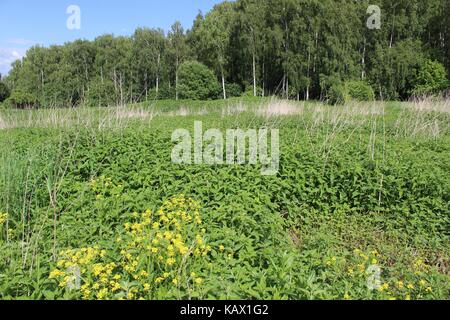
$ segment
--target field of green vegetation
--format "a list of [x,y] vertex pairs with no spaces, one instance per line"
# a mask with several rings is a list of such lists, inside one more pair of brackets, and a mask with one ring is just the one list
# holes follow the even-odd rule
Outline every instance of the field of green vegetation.
[[[261,98],[206,102],[162,101],[125,107],[29,110],[0,109],[0,299],[420,299],[449,299],[450,161],[450,103],[446,101],[351,103],[339,106]],[[276,176],[262,176],[259,165],[181,165],[171,163],[172,132],[180,127],[193,131],[194,121],[203,121],[203,128],[275,128],[280,130],[280,170]]]

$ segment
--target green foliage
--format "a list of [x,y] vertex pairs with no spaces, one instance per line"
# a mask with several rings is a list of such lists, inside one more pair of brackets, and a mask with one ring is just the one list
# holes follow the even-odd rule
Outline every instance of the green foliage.
[[213,72],[204,65],[195,61],[189,61],[184,63],[180,66],[179,73],[179,87],[178,85],[179,96],[181,99],[204,100],[215,99],[218,95],[220,89],[219,84]]
[[18,91],[14,91],[11,95],[5,102],[5,104],[13,108],[20,109],[28,109],[35,108],[39,107],[38,99],[32,94],[26,92]]
[[374,91],[371,87],[371,86],[366,83],[362,81],[349,81],[344,83],[344,85],[349,96],[353,99],[359,101],[371,101],[375,100],[375,95]]
[[449,84],[447,77],[447,73],[444,66],[440,63],[435,61],[430,60],[426,60],[424,64],[420,68],[416,77],[415,82],[415,86],[411,93],[414,95],[420,96],[439,93],[448,88]]
[[117,105],[118,99],[115,93],[114,86],[113,82],[107,79],[102,81],[100,78],[94,78],[89,84],[89,89],[86,94],[85,101],[85,105],[92,107],[105,107]]
[[344,104],[352,100],[359,101],[371,101],[375,100],[375,94],[372,88],[366,83],[362,81],[353,81],[341,82],[337,81],[331,85],[327,91],[327,103],[334,105]]
[[163,85],[163,86],[159,88],[158,99],[163,100],[173,100],[176,98],[176,94],[175,87],[170,87],[167,85]]
[[[349,114],[346,108],[317,105],[299,105],[303,114],[275,118],[282,138],[280,170],[276,176],[262,177],[259,165],[230,166],[184,165],[171,163],[172,131],[179,128],[191,129],[195,120],[202,120],[205,128],[262,128],[273,124],[274,118],[267,119],[250,112],[226,116],[230,101],[158,101],[140,111],[156,111],[162,115],[154,117],[150,127],[147,121],[131,121],[127,126],[120,120],[120,127],[97,131],[97,123],[109,114],[109,110],[82,109],[64,110],[64,119],[75,117],[75,127],[47,128],[19,128],[3,130],[0,136],[0,257],[0,299],[80,299],[84,298],[169,299],[448,299],[448,204],[450,189],[448,157],[449,149],[449,118],[446,113],[422,113],[419,118],[410,106],[400,109],[398,105],[386,104],[383,115],[361,113]],[[382,268],[380,287],[375,290],[367,290],[368,270],[374,263]],[[0,119],[24,116],[26,120],[44,117],[46,110],[29,111],[6,110]],[[414,132],[433,119],[432,135],[412,136],[407,129],[422,118]],[[83,274],[79,289],[71,289],[71,273],[77,265]],[[167,117],[182,106],[192,111],[192,115]],[[196,207],[179,205],[182,199],[198,205],[199,223],[195,223]],[[261,107],[261,99],[253,98],[244,101],[247,107]],[[95,126],[83,128],[77,125],[84,115]],[[182,243],[173,240],[178,222]],[[184,244],[193,250],[181,260]],[[210,114],[196,114],[206,105]],[[58,113],[48,111],[52,118]],[[23,252],[35,253],[24,257]]]
[[238,97],[242,96],[242,87],[238,84],[233,83],[229,84],[229,82],[226,86],[227,97],[231,98],[234,97]]
[[[241,95],[244,97],[254,97],[254,91],[253,87],[247,86],[245,92]],[[257,87],[256,89],[257,97],[262,97],[263,95],[263,89],[261,87]]]
[[[120,104],[132,103],[173,97],[171,90],[158,90],[164,88],[175,88],[175,98],[179,99],[177,90],[180,65],[185,61],[196,60],[210,68],[220,82],[236,84],[243,88],[249,84],[264,88],[265,95],[277,95],[284,98],[324,100],[334,82],[323,85],[324,78],[335,78],[345,82],[355,79],[367,79],[375,91],[377,98],[385,101],[398,99],[407,100],[414,94],[441,91],[441,84],[430,82],[423,62],[429,59],[441,63],[450,72],[450,42],[442,40],[449,31],[449,9],[442,0],[429,0],[429,5],[422,5],[422,0],[413,0],[396,4],[395,10],[383,10],[383,29],[367,30],[367,3],[363,1],[325,0],[296,1],[292,0],[237,0],[220,3],[207,13],[198,15],[188,33],[177,21],[166,35],[162,29],[138,28],[131,37],[100,36],[93,41],[80,40],[62,45],[45,48],[38,46],[30,48],[22,61],[14,63],[13,68],[5,81],[11,90],[32,93],[44,107],[78,106],[84,101],[91,81],[100,77],[114,82],[114,95],[120,97]],[[380,8],[392,8],[391,0],[381,0]],[[434,77],[442,77],[441,69],[433,67]],[[211,98],[223,98],[227,92],[226,87],[221,94]],[[230,97],[236,93],[231,87]],[[416,80],[421,69],[420,79]]]
[[0,103],[1,103],[7,99],[10,95],[10,91],[8,87],[4,82],[0,80]]
[[332,105],[337,105],[344,104],[349,101],[350,101],[351,98],[347,89],[345,85],[339,82],[332,84],[329,88],[327,92],[327,103],[331,104]]

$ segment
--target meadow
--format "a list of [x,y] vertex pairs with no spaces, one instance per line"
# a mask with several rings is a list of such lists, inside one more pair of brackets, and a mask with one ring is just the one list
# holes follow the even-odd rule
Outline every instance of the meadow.
[[[341,106],[330,106],[315,102],[299,102],[267,98],[236,98],[223,101],[158,101],[120,107],[28,110],[0,109],[0,299],[393,299],[449,299],[450,161],[450,102],[429,100],[410,102],[351,102]],[[194,121],[202,121],[204,128],[241,129],[275,128],[280,130],[280,169],[275,176],[262,176],[260,165],[184,165],[171,163],[172,132],[179,128],[193,129]]]

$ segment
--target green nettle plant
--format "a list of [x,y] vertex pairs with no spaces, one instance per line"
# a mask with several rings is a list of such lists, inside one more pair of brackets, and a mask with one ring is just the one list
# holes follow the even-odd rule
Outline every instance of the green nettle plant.
[[426,60],[424,64],[420,68],[418,72],[415,80],[416,84],[413,90],[412,89],[412,94],[416,96],[421,96],[433,94],[436,94],[444,90],[449,86],[449,82],[447,77],[447,73],[444,66],[440,63],[435,61],[430,60]]
[[179,71],[179,96],[181,99],[204,100],[215,99],[220,91],[220,86],[213,72],[207,66],[195,61],[189,61],[181,64]]

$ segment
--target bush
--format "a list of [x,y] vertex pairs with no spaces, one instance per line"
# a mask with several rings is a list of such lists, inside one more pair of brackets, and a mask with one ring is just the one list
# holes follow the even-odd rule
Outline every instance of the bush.
[[111,80],[107,80],[101,81],[101,78],[96,78],[91,81],[89,85],[89,89],[85,97],[85,105],[92,107],[107,107],[113,105],[117,103],[117,96],[115,92],[115,88],[113,83]]
[[27,109],[38,108],[39,106],[38,99],[32,94],[20,91],[14,91],[9,98],[5,100],[5,104],[10,107],[20,109]]
[[332,85],[331,86],[327,92],[327,103],[334,105],[344,104],[350,100],[350,98],[347,91],[345,87],[342,83],[337,83]]
[[346,103],[352,100],[361,101],[371,101],[375,100],[375,94],[373,89],[369,85],[362,81],[349,81],[342,83],[343,82],[338,82],[331,85],[327,92],[327,99],[328,103],[333,105],[342,104]]
[[441,63],[434,61],[430,60],[426,60],[424,64],[420,68],[415,79],[415,86],[412,91],[412,95],[419,96],[441,93],[443,91],[448,87],[449,83],[447,78],[447,74],[445,68]]
[[[253,86],[248,86],[245,91],[242,95],[244,97],[253,97],[254,95],[254,91]],[[257,96],[263,97],[263,90],[262,88],[257,86],[256,91],[257,89]]]
[[232,97],[240,97],[242,94],[242,89],[240,85],[235,83],[230,83],[232,84],[226,84],[226,89],[227,97],[231,98]]
[[181,99],[204,100],[214,99],[217,98],[220,91],[220,86],[214,73],[207,66],[195,61],[189,61],[181,64],[179,71],[179,84],[178,88],[179,92],[179,96]]
[[375,100],[375,95],[374,91],[371,86],[366,83],[362,81],[349,81],[344,84],[344,85],[348,94],[350,98],[359,101],[371,101]]
[[10,91],[6,84],[5,83],[0,81],[0,103],[4,102],[10,95]]
[[174,100],[176,97],[175,87],[174,86],[170,87],[167,85],[162,85],[159,89],[157,99],[162,100]]

